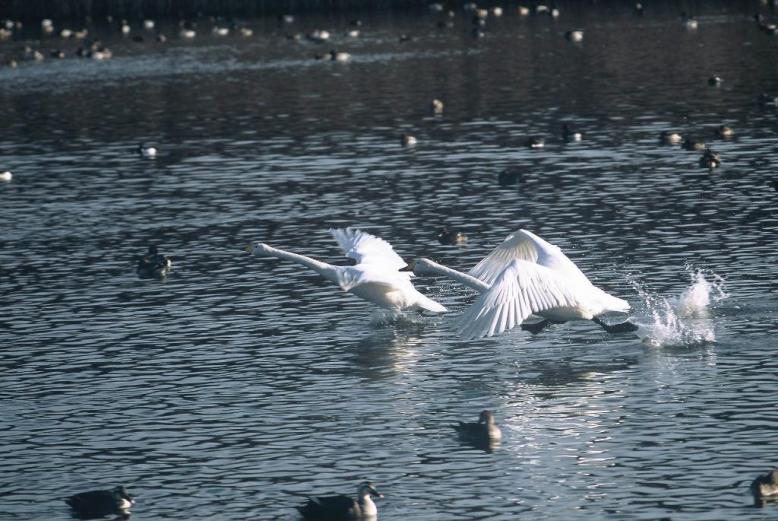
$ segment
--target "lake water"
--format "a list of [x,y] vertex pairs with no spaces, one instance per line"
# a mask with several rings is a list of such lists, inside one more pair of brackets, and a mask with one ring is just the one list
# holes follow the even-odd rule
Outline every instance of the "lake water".
[[[696,2],[697,31],[686,30],[678,15],[691,4],[647,2],[645,17],[635,16],[631,3],[560,3],[561,17],[520,17],[511,9],[486,24],[484,38],[472,37],[469,16],[457,11],[453,28],[440,29],[429,11],[365,15],[359,38],[346,37],[349,17],[302,17],[284,28],[274,20],[248,20],[255,36],[177,38],[173,26],[161,25],[170,42],[134,42],[103,26],[94,27],[115,57],[104,62],[71,58],[0,68],[0,169],[13,171],[13,180],[0,184],[0,517],[5,520],[69,519],[62,496],[123,483],[138,498],[132,519],[294,519],[307,494],[353,493],[361,480],[370,478],[386,497],[377,501],[380,520],[563,519],[768,519],[776,507],[755,508],[747,485],[776,464],[776,334],[778,110],[756,101],[762,92],[778,96],[778,38],[760,32],[751,16],[760,8],[769,19],[775,13],[756,2]],[[441,317],[406,315],[392,320],[295,264],[246,255],[244,245],[255,240],[334,263],[346,263],[326,228],[355,226],[387,239],[406,260],[424,256],[467,270],[514,229],[527,228],[562,248],[595,283],[630,302],[639,334],[608,335],[591,322],[556,325],[535,336],[518,329],[490,339],[463,342],[454,331],[474,293],[449,280],[417,278],[416,287],[451,309]],[[491,408],[505,435],[492,454],[460,443],[451,425]],[[658,144],[662,129],[704,139],[723,159],[713,173],[697,166],[700,153]],[[165,281],[138,279],[134,263],[151,242],[173,258],[173,271]],[[26,44],[46,50],[61,45],[71,56],[78,43],[39,38],[33,26],[24,38],[0,43],[3,64]],[[283,37],[316,28],[334,32],[325,46]],[[435,237],[445,225],[469,237],[462,246],[441,245]],[[353,54],[349,64],[313,60],[314,55],[334,48]],[[560,136],[563,121],[584,133],[582,142],[565,143]],[[157,145],[157,159],[143,159],[135,151],[140,141]],[[575,26],[586,30],[582,44],[572,44],[562,35]],[[524,144],[530,135],[546,136],[546,148],[532,151]],[[712,133],[722,123],[737,133],[726,142]],[[412,149],[399,145],[404,131],[420,140]],[[445,101],[443,115],[429,113],[433,97]]]

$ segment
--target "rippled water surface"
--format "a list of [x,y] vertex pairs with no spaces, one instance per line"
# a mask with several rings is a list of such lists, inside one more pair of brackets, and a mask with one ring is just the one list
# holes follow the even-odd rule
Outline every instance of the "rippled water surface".
[[[96,26],[115,57],[107,63],[71,58],[0,68],[0,169],[13,171],[12,181],[0,183],[0,517],[5,520],[67,519],[66,494],[123,483],[139,498],[132,519],[294,519],[307,494],[353,493],[359,480],[372,479],[386,497],[377,501],[381,520],[528,519],[767,519],[776,508],[754,509],[747,485],[776,462],[776,284],[778,123],[776,107],[757,102],[760,92],[778,96],[778,38],[761,33],[751,17],[761,5],[737,2],[662,3],[635,17],[631,4],[562,4],[559,19],[513,13],[488,21],[483,39],[472,38],[469,16],[457,11],[453,28],[441,29],[428,11],[366,16],[358,38],[345,37],[349,18],[305,18],[283,28],[273,20],[250,20],[253,38],[202,36],[186,43],[168,25],[169,43],[136,43]],[[346,263],[326,228],[356,226],[389,240],[406,261],[422,255],[467,270],[511,231],[527,227],[563,249],[595,283],[632,303],[638,334],[609,335],[586,321],[554,326],[535,336],[519,329],[491,339],[463,342],[455,333],[458,318],[475,295],[452,281],[419,277],[416,286],[451,310],[440,318],[410,314],[392,320],[296,264],[246,255],[242,247],[255,240],[336,263]],[[474,421],[484,408],[493,410],[505,436],[492,454],[461,444],[450,425],[459,420]],[[710,173],[698,166],[699,153],[658,144],[662,129],[703,139],[722,156],[722,167]],[[173,258],[173,273],[164,281],[137,278],[134,262],[151,242]],[[0,45],[3,63],[25,45],[74,51],[77,43],[43,40],[32,30]],[[333,31],[333,42],[323,46],[283,37],[319,27]],[[441,245],[435,237],[445,225],[469,237],[462,246]],[[354,56],[345,64],[312,59],[333,47]],[[560,136],[564,121],[585,134],[581,143],[565,143]],[[141,141],[159,146],[157,159],[142,159],[134,150]],[[678,16],[693,6],[700,29],[687,31]],[[584,42],[572,45],[562,35],[573,26],[585,29]],[[524,144],[530,135],[546,136],[546,148],[532,151]],[[725,123],[737,133],[725,142],[712,132]],[[414,149],[399,145],[404,131],[419,138]],[[429,113],[433,97],[446,103],[442,116]],[[717,88],[706,83],[713,74],[725,79]]]

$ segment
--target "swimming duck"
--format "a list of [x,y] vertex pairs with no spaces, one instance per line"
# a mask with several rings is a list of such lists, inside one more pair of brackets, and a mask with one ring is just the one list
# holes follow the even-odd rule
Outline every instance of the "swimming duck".
[[8,171],[2,171],[4,172],[0,172],[0,181],[4,182],[8,182],[12,180],[13,176],[12,172]]
[[445,227],[437,234],[437,238],[440,243],[444,245],[460,245],[465,244],[467,240],[467,236],[463,232],[459,231],[452,230],[447,227]]
[[734,137],[734,131],[730,126],[722,125],[717,128],[715,132],[717,136],[723,139],[728,139]]
[[721,165],[720,155],[712,150],[707,148],[704,153],[699,160],[699,166],[702,168],[706,168],[710,170],[717,168]]
[[127,518],[130,514],[129,509],[134,505],[134,501],[123,486],[118,486],[110,490],[97,490],[79,493],[66,498],[65,501],[72,509],[76,516],[82,519],[91,519],[103,517],[109,515],[117,514]]
[[347,228],[329,230],[346,256],[357,261],[355,266],[335,266],[309,257],[278,249],[262,243],[247,246],[246,250],[254,255],[274,257],[295,262],[312,269],[328,280],[338,285],[342,290],[387,309],[398,311],[409,309],[424,310],[439,313],[447,311],[443,306],[416,290],[411,281],[412,273],[400,270],[407,265],[387,241],[359,230]]
[[137,149],[139,154],[140,155],[145,158],[152,158],[156,157],[158,151],[156,147],[152,146],[145,146],[143,143],[139,144]]
[[377,508],[371,497],[381,498],[384,496],[376,490],[371,482],[367,481],[360,484],[357,489],[357,499],[342,495],[318,497],[310,497],[305,505],[297,508],[305,520],[356,520],[377,517]]
[[[536,334],[550,324],[574,320],[591,320],[610,333],[632,332],[638,328],[629,322],[613,325],[606,324],[597,317],[608,312],[629,312],[629,302],[610,295],[594,285],[560,249],[528,231],[521,229],[511,234],[466,274],[423,258],[416,260],[414,270],[415,275],[436,274],[447,276],[481,293],[479,297],[462,316],[459,332],[464,338],[478,338],[498,334],[517,326]],[[530,324],[522,323],[532,314],[542,317],[542,322]]]
[[778,469],[774,469],[763,476],[759,476],[752,482],[750,487],[756,503],[760,504],[768,500],[778,500]]
[[698,28],[698,22],[693,16],[689,16],[684,11],[681,15],[681,19],[683,24],[685,28],[690,30],[694,30]]
[[467,423],[465,422],[459,422],[459,424],[454,426],[460,437],[472,441],[496,441],[501,439],[501,432],[495,423],[492,412],[488,410],[484,410],[480,413],[478,422]]
[[136,270],[138,275],[142,278],[162,278],[166,276],[172,268],[172,260],[167,256],[159,254],[157,245],[149,245],[147,254],[139,258]]
[[434,115],[435,114],[442,114],[444,109],[444,104],[441,100],[437,99],[433,99],[431,103],[431,109]]
[[717,76],[713,76],[708,79],[708,84],[711,86],[719,86],[723,81],[722,77]]
[[331,50],[329,53],[329,59],[332,61],[343,62],[347,62],[351,60],[351,56],[349,53],[340,51]]
[[660,134],[660,143],[668,145],[676,145],[682,143],[682,137],[679,133],[675,132],[667,131],[662,131]]
[[568,124],[564,123],[562,130],[562,136],[565,141],[569,142],[582,141],[582,133],[575,131],[571,130]]
[[545,138],[538,136],[533,136],[528,138],[526,144],[528,148],[533,149],[539,149],[545,147]]
[[682,147],[684,150],[695,151],[702,151],[706,149],[704,141],[690,138],[688,138],[683,142]]
[[581,30],[568,30],[564,35],[566,39],[570,41],[575,43],[582,42],[585,33]]
[[407,134],[402,134],[401,137],[401,142],[402,146],[407,147],[411,147],[416,145],[417,143],[417,139],[415,136]]

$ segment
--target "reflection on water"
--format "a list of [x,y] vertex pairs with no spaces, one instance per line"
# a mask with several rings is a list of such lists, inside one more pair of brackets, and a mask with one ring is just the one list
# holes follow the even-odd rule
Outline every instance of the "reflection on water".
[[[764,468],[773,434],[775,362],[769,348],[776,329],[775,106],[758,102],[759,93],[778,94],[777,40],[759,30],[751,15],[773,9],[756,3],[705,2],[694,6],[699,29],[687,32],[680,20],[681,3],[647,4],[642,18],[627,4],[561,2],[561,17],[520,16],[512,9],[487,21],[484,38],[473,38],[470,16],[458,11],[449,29],[428,12],[367,14],[358,39],[345,37],[349,19],[302,17],[293,28],[253,19],[254,37],[134,42],[95,26],[115,58],[101,63],[71,58],[0,67],[0,171],[13,171],[12,181],[0,183],[0,401],[1,519],[26,521],[68,517],[61,496],[122,483],[139,496],[132,519],[290,519],[307,494],[350,491],[369,478],[387,495],[378,505],[381,520],[552,518],[557,519],[756,519],[746,486]],[[476,296],[458,284],[417,277],[415,287],[452,311],[439,317],[382,315],[298,265],[248,256],[242,247],[257,239],[290,251],[315,252],[324,262],[344,263],[326,228],[356,226],[389,240],[405,260],[423,256],[466,271],[510,232],[526,227],[558,246],[601,288],[632,303],[640,335],[609,335],[585,322],[557,325],[535,336],[519,330],[490,339],[463,341],[454,334],[458,318]],[[451,425],[490,408],[504,431],[501,445],[491,454],[460,444]],[[704,141],[723,157],[714,173],[698,167],[699,153],[658,143],[663,129]],[[164,281],[137,279],[134,263],[152,242],[173,259],[174,269]],[[40,38],[31,27],[27,37],[0,42],[2,60],[30,46],[75,51],[76,41]],[[285,38],[317,28],[332,30],[331,46]],[[331,48],[353,54],[349,64],[313,60]],[[443,227],[468,235],[464,245],[440,244]],[[580,143],[563,140],[562,124],[584,133]],[[579,46],[563,38],[572,26],[586,31]],[[139,142],[159,148],[154,160],[137,155]],[[732,140],[714,134],[723,123],[736,129]],[[534,134],[546,137],[543,150],[525,146]],[[412,149],[400,144],[402,132],[419,138]],[[433,98],[444,100],[443,114],[429,113]],[[706,83],[713,74],[725,79],[717,88]]]

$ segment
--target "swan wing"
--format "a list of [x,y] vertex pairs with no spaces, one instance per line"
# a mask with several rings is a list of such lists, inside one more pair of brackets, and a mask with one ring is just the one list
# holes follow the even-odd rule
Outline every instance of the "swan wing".
[[364,264],[379,265],[391,270],[399,270],[407,265],[387,241],[360,230],[346,228],[344,229],[329,229],[330,232],[346,256],[355,260],[357,264]]
[[564,255],[559,247],[551,244],[523,228],[510,235],[467,273],[491,286],[495,280],[513,260],[521,260],[543,266],[573,279],[589,281],[575,264]]
[[531,314],[558,307],[575,307],[578,300],[568,281],[553,270],[525,260],[513,259],[497,277],[489,290],[481,294],[479,298],[463,315],[459,333],[466,338],[476,338],[495,335],[519,325]]
[[366,284],[371,284],[384,287],[388,291],[410,285],[410,272],[405,272],[389,271],[382,269],[370,269],[370,265],[363,265],[339,267],[336,273],[338,283],[343,291],[350,291],[358,286]]

